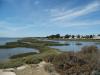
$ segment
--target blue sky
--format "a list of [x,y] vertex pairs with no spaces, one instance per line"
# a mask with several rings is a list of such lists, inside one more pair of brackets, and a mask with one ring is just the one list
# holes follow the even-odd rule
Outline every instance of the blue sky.
[[23,37],[40,36],[44,36],[52,34],[56,34],[59,33],[63,35],[68,34],[99,34],[100,32],[100,0],[0,0],[0,37]]

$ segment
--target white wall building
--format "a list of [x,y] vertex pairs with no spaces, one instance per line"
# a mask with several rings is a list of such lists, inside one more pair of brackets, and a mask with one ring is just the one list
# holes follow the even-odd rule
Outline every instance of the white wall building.
[[94,39],[100,39],[100,36],[94,36],[93,40]]

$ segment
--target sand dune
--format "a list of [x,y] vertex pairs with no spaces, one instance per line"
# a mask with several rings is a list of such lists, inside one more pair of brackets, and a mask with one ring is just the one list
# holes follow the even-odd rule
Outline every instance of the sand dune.
[[17,75],[13,72],[11,72],[7,71],[9,72],[1,70],[0,71],[0,75]]
[[11,68],[13,69],[1,69],[0,71],[0,75],[60,75],[54,71],[55,72],[50,73],[46,71],[45,72],[44,66],[47,64],[49,63],[47,63],[43,61],[44,62],[42,62],[38,64],[26,65],[19,67],[15,69]]
[[44,62],[38,63],[40,64],[35,64],[29,65],[25,68],[21,70],[18,70],[16,71],[16,75],[60,75],[54,71],[55,72],[50,73],[46,71],[45,71],[44,67],[47,63],[43,61]]

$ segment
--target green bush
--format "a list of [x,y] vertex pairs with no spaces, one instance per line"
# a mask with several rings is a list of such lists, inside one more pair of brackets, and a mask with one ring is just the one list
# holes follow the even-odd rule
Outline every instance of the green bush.
[[25,57],[32,55],[37,54],[36,52],[28,52],[30,53],[26,53],[14,55],[9,58],[12,59],[13,59]]
[[0,69],[9,68],[13,68],[18,67],[22,65],[23,65],[23,63],[19,61],[15,61],[15,62],[4,63],[0,63]]

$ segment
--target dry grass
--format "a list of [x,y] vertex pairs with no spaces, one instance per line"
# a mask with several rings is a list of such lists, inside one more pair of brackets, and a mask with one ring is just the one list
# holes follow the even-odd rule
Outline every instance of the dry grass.
[[45,66],[49,66],[50,65],[44,62],[42,62],[37,65],[35,64],[28,65],[25,69],[19,70],[17,70],[15,71],[16,75],[60,75],[55,72],[56,71],[49,72],[45,70]]
[[[49,62],[52,63],[55,67],[56,71],[62,75],[100,75],[100,53],[98,49],[96,48],[98,47],[92,46],[87,46],[83,48],[82,49],[80,52],[74,53],[68,52],[64,53],[54,56],[49,56],[43,60],[47,61],[45,62]],[[95,71],[95,74],[92,73]],[[99,74],[96,74],[97,73]]]

